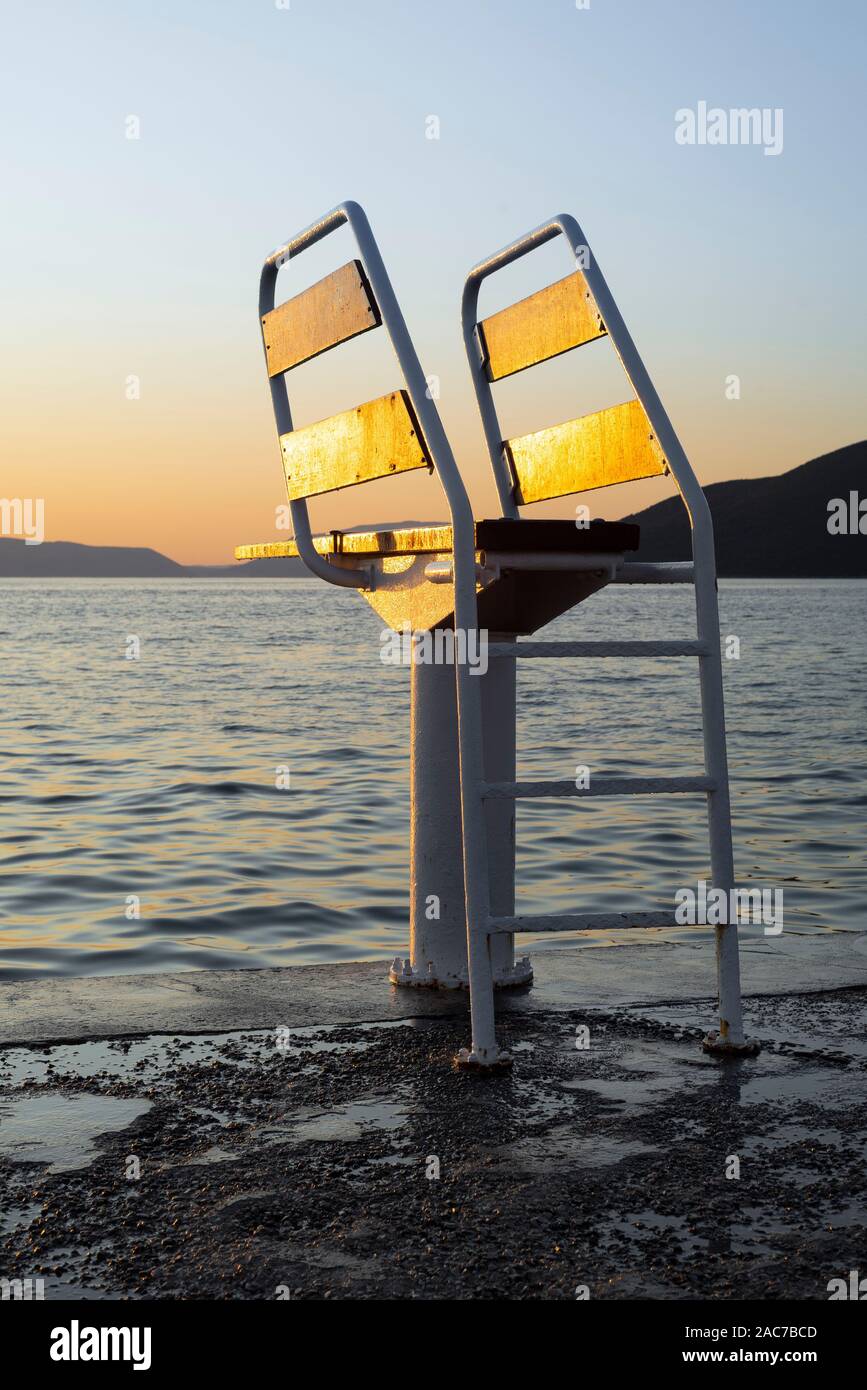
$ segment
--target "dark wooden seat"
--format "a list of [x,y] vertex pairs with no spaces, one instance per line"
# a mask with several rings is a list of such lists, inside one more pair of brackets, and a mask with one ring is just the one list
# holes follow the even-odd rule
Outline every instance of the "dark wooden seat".
[[621,553],[638,550],[640,535],[639,527],[633,524],[592,520],[587,527],[577,527],[573,521],[557,519],[547,520],[497,518],[476,522],[476,543],[478,547],[501,553],[514,552]]

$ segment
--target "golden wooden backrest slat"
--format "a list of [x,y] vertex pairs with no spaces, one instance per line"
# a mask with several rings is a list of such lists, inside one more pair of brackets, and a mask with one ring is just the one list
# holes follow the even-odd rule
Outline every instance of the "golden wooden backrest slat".
[[496,381],[605,335],[606,330],[581,271],[577,271],[478,323],[479,335],[486,362],[488,380]]
[[312,425],[283,435],[280,440],[289,501],[293,501],[422,467],[432,469],[433,464],[406,391],[399,390]]
[[262,317],[262,324],[269,378],[273,377],[317,356],[324,351],[380,325],[381,317],[360,262],[356,260],[345,265],[296,296],[288,300]]
[[503,443],[515,480],[515,498],[520,505],[663,474],[667,471],[666,461],[639,401],[634,400]]

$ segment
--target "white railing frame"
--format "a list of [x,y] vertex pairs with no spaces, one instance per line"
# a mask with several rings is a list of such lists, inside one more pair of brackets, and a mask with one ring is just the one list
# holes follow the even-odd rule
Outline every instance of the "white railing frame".
[[[475,266],[467,277],[462,298],[462,325],[464,342],[503,516],[520,519],[512,476],[502,448],[502,437],[478,329],[478,300],[482,283],[491,275],[562,234],[595,301],[612,344],[662,450],[690,521],[698,640],[708,648],[699,660],[705,770],[715,789],[706,796],[713,885],[728,892],[734,885],[734,874],[713,525],[708,503],[579,224],[570,214],[558,214]],[[721,1040],[737,1046],[744,1043],[741,999],[737,924],[715,928]]]
[[[449,507],[453,532],[455,627],[467,634],[467,649],[472,651],[478,622],[476,595],[475,523],[470,501],[366,214],[356,202],[343,202],[273,252],[264,263],[260,279],[259,321],[274,308],[278,270],[288,261],[346,223],[355,236],[363,266],[402,371],[406,387]],[[473,679],[468,663],[456,663],[456,676],[463,849],[470,977],[477,983],[470,1000],[474,1047],[470,1062],[489,1067],[502,1059],[495,1038],[492,970],[487,925],[490,919],[487,839],[480,789],[483,780],[481,700],[478,680]],[[331,583],[362,589],[372,588],[373,572],[332,566],[314,550],[306,498],[289,503],[299,554],[311,572]],[[293,429],[285,375],[270,378],[278,437]]]

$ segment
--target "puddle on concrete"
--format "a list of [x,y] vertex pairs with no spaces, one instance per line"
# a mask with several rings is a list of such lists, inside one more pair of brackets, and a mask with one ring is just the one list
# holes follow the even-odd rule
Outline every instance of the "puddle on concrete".
[[659,1103],[682,1088],[713,1085],[718,1077],[718,1066],[714,1059],[708,1057],[691,1044],[667,1043],[663,1045],[636,1043],[614,1059],[616,1069],[627,1074],[609,1079],[574,1079],[563,1083],[564,1088],[571,1091],[592,1091],[610,1102],[636,1109],[646,1108]]
[[818,1068],[802,1063],[797,1064],[798,1070],[784,1076],[774,1075],[759,1075],[740,1079],[738,1084],[739,1098],[742,1104],[754,1104],[799,1101],[812,1102],[830,1108],[843,1108],[851,1103],[852,1079],[838,1069]]
[[822,1228],[829,1231],[846,1228],[850,1226],[867,1227],[867,1208],[866,1204],[848,1202],[843,1205],[841,1209],[832,1211],[822,1220]]
[[125,1292],[122,1294],[118,1292],[107,1293],[104,1289],[96,1289],[80,1284],[58,1281],[54,1279],[45,1279],[45,1301],[96,1301],[103,1302],[108,1298],[131,1300],[136,1298],[135,1294]]
[[702,1051],[696,1042],[687,1043],[656,1040],[652,1043],[634,1042],[617,1060],[617,1065],[625,1069],[670,1076],[672,1071],[672,1063],[712,1073],[718,1069],[717,1059]]
[[680,1258],[693,1256],[705,1247],[705,1243],[698,1234],[688,1229],[685,1219],[681,1217],[661,1215],[650,1209],[643,1209],[609,1221],[610,1227],[628,1237],[630,1241],[641,1241],[645,1236],[648,1240],[662,1236],[668,1237],[665,1248],[680,1247]]
[[776,1127],[772,1136],[759,1137],[749,1141],[746,1147],[746,1151],[766,1149],[770,1150],[794,1144],[805,1145],[808,1153],[811,1146],[829,1147],[845,1151],[850,1155],[859,1155],[867,1158],[867,1136],[863,1133],[845,1133],[838,1128],[830,1127],[810,1126],[793,1121]]
[[836,1128],[816,1127],[792,1122],[776,1128],[772,1135],[748,1137],[741,1146],[744,1157],[776,1160],[784,1171],[788,1182],[799,1188],[806,1188],[819,1183],[825,1183],[832,1172],[838,1170],[841,1162],[854,1160],[863,1164],[867,1155],[867,1136],[859,1133],[845,1133]]
[[701,1122],[693,1119],[687,1120],[675,1120],[675,1127],[672,1131],[670,1141],[672,1145],[706,1139],[708,1132],[707,1126]]
[[271,1201],[276,1200],[276,1194],[272,1188],[258,1188],[236,1193],[219,1203],[220,1209],[227,1212],[231,1212],[236,1208],[242,1211],[251,1202],[256,1203],[264,1200]]
[[666,1079],[647,1076],[639,1080],[607,1080],[597,1079],[585,1081],[572,1081],[563,1083],[565,1088],[574,1091],[592,1091],[609,1101],[628,1105],[633,1109],[643,1108],[655,1104],[657,1100],[679,1089],[683,1080],[677,1076]]
[[183,1166],[209,1166],[220,1163],[235,1162],[240,1157],[240,1153],[226,1150],[215,1144],[201,1153],[186,1160]]
[[[797,1056],[798,1050],[829,1049],[852,1059],[867,1060],[867,1031],[865,1027],[865,999],[863,994],[850,994],[844,989],[835,995],[822,992],[815,995],[811,1017],[804,1018],[801,1006],[804,995],[776,997],[747,1030],[762,1041],[762,1058],[767,1059],[780,1051],[782,1055]],[[706,1031],[710,1020],[706,1007],[689,1003],[641,1006],[637,1011],[641,1017],[654,1020],[666,1027]],[[857,939],[865,944],[859,948],[867,952],[867,933]]]
[[552,1122],[560,1118],[566,1118],[575,1114],[576,1102],[572,1094],[572,1083],[566,1082],[560,1083],[556,1089],[541,1089],[536,1079],[526,1080],[518,1076],[513,1079],[512,1084],[521,1115],[535,1125],[541,1122]]
[[104,1300],[136,1297],[135,1293],[124,1293],[110,1282],[97,1289],[88,1284],[85,1269],[86,1262],[94,1255],[109,1256],[112,1248],[110,1241],[101,1241],[89,1246],[61,1246],[52,1250],[51,1257],[54,1273],[44,1275],[44,1296],[46,1301],[69,1300]]
[[787,1227],[781,1223],[764,1221],[758,1226],[750,1225],[750,1219],[766,1217],[766,1213],[754,1208],[745,1208],[743,1214],[748,1220],[720,1227],[707,1237],[705,1244],[708,1252],[720,1254],[727,1257],[738,1256],[758,1256],[771,1257],[779,1253],[778,1243],[771,1239],[785,1233]]
[[94,1142],[100,1135],[125,1129],[150,1109],[151,1101],[89,1095],[68,1096],[51,1092],[22,1098],[0,1097],[0,1157],[14,1163],[47,1164],[50,1173],[87,1167],[99,1154]]
[[0,1053],[0,1083],[16,1087],[28,1083],[45,1084],[60,1075],[90,1080],[98,1076],[138,1080],[148,1084],[164,1076],[167,1067],[181,1063],[219,1061],[218,1046],[237,1043],[237,1035],[225,1034],[186,1038],[176,1036],[135,1040],[100,1040],[38,1048],[20,1047],[5,1049]]
[[[702,1232],[689,1218],[660,1214],[651,1209],[640,1210],[610,1222],[612,1228],[638,1243],[655,1244],[660,1251],[670,1251],[678,1263],[711,1253],[733,1256],[738,1254],[769,1255],[774,1254],[774,1249],[763,1237],[768,1233],[749,1224],[755,1212],[747,1207],[741,1214],[744,1219],[730,1224],[717,1224],[712,1231]],[[784,1230],[779,1224],[776,1230]]]
[[403,1126],[408,1118],[402,1103],[379,1098],[350,1104],[327,1111],[315,1110],[300,1111],[285,1117],[286,1128],[277,1129],[270,1127],[263,1132],[270,1137],[290,1138],[293,1142],[318,1141],[355,1141],[372,1130],[392,1131]]
[[496,1158],[523,1171],[540,1172],[583,1168],[596,1169],[614,1166],[628,1158],[643,1153],[655,1152],[653,1147],[636,1140],[627,1140],[597,1134],[578,1136],[573,1125],[561,1125],[550,1129],[543,1135],[531,1136],[496,1150]]
[[[100,1040],[35,1048],[19,1047],[0,1049],[0,1084],[11,1086],[51,1081],[55,1075],[70,1075],[85,1079],[101,1076],[152,1083],[164,1078],[169,1067],[227,1062],[240,1067],[259,1066],[285,1054],[314,1057],[327,1053],[357,1053],[368,1049],[368,1042],[328,1037],[346,1030],[344,1024],[328,1028],[311,1027],[270,1029],[190,1035],[175,1034],[153,1035],[139,1039]],[[352,1025],[353,1034],[411,1025],[411,1019],[385,1023]]]
[[784,1103],[799,1100],[821,1102],[835,1107],[844,1106],[851,1091],[851,1081],[841,1069],[816,1066],[791,1056],[762,1053],[759,1058],[721,1065],[719,1059],[704,1055],[687,1045],[667,1046],[663,1049],[639,1043],[616,1059],[616,1068],[627,1075],[606,1079],[572,1080],[562,1083],[564,1088],[573,1091],[592,1091],[608,1101],[637,1110],[654,1106],[684,1087],[722,1086],[742,1105]]
[[26,1205],[16,1206],[7,1206],[4,1210],[0,1210],[0,1235],[6,1235],[30,1225],[42,1212],[42,1207],[40,1203],[31,1203]]

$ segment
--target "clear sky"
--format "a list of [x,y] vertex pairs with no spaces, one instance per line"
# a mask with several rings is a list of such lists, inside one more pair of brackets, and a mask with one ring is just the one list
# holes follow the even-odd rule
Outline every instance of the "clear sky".
[[[462,277],[473,262],[558,210],[577,215],[702,482],[782,471],[864,435],[865,288],[864,81],[867,22],[862,0],[592,0],[586,10],[567,0],[440,0],[432,5],[373,0],[179,0],[48,3],[4,7],[2,294],[4,326],[0,380],[0,496],[45,498],[46,539],[153,546],[183,561],[228,562],[234,543],[278,539],[274,509],[285,498],[257,325],[257,281],[263,255],[336,203],[353,197],[367,209],[426,371],[440,377],[440,408],[480,516],[496,511],[459,332]],[[524,433],[628,396],[595,344],[502,385],[498,399],[507,433]],[[297,424],[319,419],[400,384],[383,333],[366,335],[292,374]],[[414,474],[318,500],[312,516],[318,527],[445,515],[435,482]],[[759,145],[678,145],[674,112],[698,105],[783,109],[783,152],[769,157]],[[485,313],[569,271],[563,243],[555,243],[486,290]],[[345,230],[287,268],[280,280],[287,297],[351,257]],[[664,494],[667,483],[652,482],[592,495],[594,513],[615,518]],[[740,377],[740,400],[726,397],[728,376]],[[127,399],[129,377],[140,379],[140,399]],[[573,514],[569,501],[548,505],[549,513]]]

